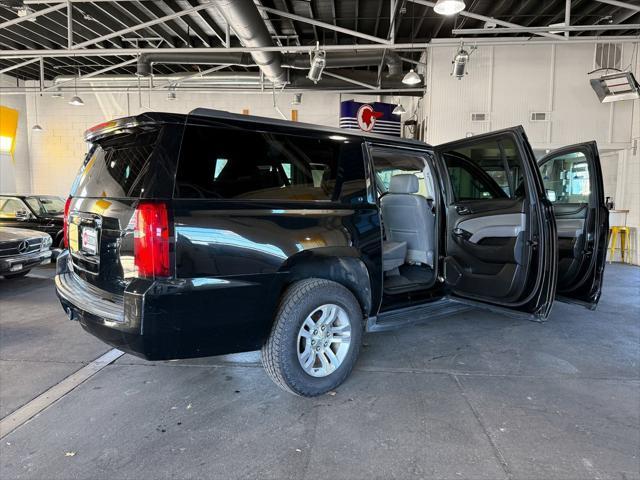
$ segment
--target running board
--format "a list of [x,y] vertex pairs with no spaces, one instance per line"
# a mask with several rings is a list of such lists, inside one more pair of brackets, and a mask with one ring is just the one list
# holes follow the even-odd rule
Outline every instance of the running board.
[[402,309],[389,312],[384,312],[376,316],[367,318],[366,332],[381,332],[400,328],[422,322],[456,314],[472,309],[472,307],[446,298],[418,306],[407,307]]

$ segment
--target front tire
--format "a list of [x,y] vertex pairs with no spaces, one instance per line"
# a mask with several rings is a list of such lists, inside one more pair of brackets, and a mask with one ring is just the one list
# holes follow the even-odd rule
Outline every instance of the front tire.
[[282,298],[271,333],[262,350],[262,363],[267,373],[276,384],[285,390],[297,395],[309,397],[320,395],[338,387],[349,375],[356,361],[359,351],[362,335],[363,315],[359,303],[350,291],[338,283],[322,279],[309,279],[294,283],[287,289]]

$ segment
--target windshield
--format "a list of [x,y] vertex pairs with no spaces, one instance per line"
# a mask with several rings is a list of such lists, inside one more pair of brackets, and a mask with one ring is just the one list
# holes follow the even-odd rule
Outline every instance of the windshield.
[[54,215],[63,214],[64,210],[64,201],[58,197],[27,197],[25,200],[29,206],[38,216],[47,215]]

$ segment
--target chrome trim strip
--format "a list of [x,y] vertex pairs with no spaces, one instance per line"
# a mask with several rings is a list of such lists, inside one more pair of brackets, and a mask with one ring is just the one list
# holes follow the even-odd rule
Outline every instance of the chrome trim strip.
[[121,295],[113,294],[102,290],[86,282],[73,272],[59,274],[55,276],[55,283],[58,294],[65,300],[72,304],[81,310],[109,321],[120,323],[125,323],[124,312],[124,297]]

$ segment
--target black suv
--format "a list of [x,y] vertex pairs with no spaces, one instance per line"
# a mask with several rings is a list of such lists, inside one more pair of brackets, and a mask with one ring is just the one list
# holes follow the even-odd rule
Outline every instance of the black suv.
[[49,234],[55,247],[63,247],[63,218],[64,200],[59,197],[50,195],[0,194],[0,227],[6,227],[21,228],[40,231]]
[[76,179],[65,207],[65,236],[69,248],[58,257],[56,287],[64,310],[87,330],[117,348],[151,360],[206,356],[261,349],[264,366],[273,380],[286,390],[310,397],[337,387],[349,374],[358,354],[363,330],[378,331],[448,314],[473,305],[541,321],[548,316],[555,298],[595,308],[600,296],[608,230],[608,213],[604,205],[602,176],[595,142],[564,148],[537,162],[521,126],[432,147],[421,142],[201,109],[186,115],[150,113],[101,124],[87,131],[87,140],[93,144]]

